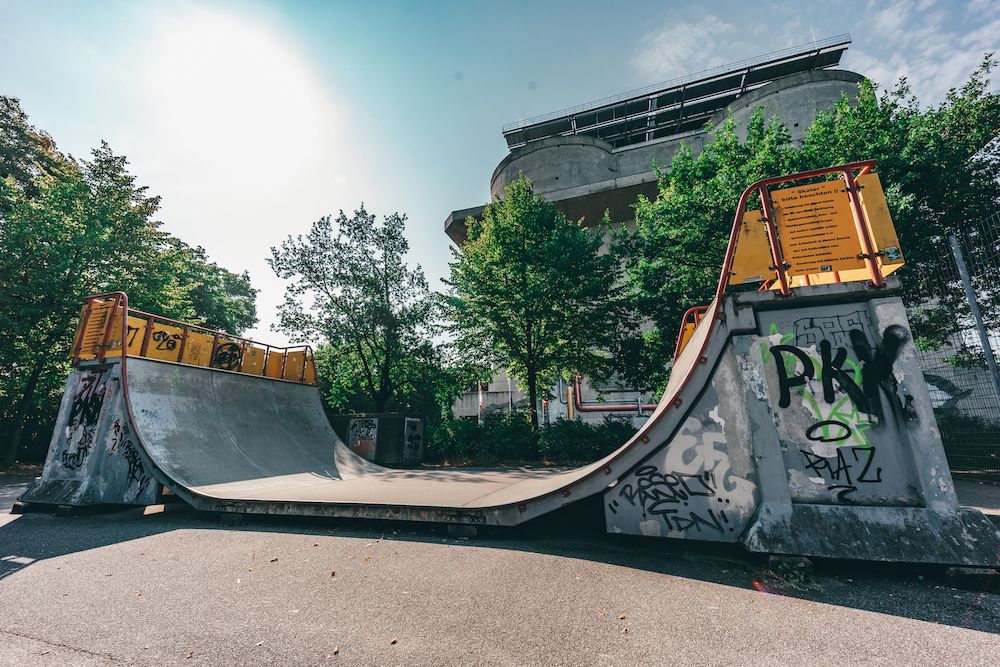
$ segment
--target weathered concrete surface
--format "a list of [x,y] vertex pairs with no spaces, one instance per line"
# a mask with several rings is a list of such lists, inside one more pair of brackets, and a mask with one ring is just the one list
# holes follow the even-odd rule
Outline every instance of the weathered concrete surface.
[[136,438],[126,412],[120,367],[118,363],[77,368],[70,373],[61,403],[42,475],[20,498],[26,502],[78,506],[106,503],[149,504],[155,500],[157,487],[136,446]]
[[993,664],[1000,645],[1000,595],[953,590],[944,583],[941,568],[819,561],[814,564],[818,588],[804,591],[781,587],[761,569],[761,563],[725,547],[601,534],[599,513],[589,519],[598,526],[592,534],[579,530],[587,515],[567,513],[472,541],[447,539],[444,527],[347,521],[270,521],[252,517],[240,528],[225,528],[197,513],[142,515],[137,509],[107,515],[60,519],[49,514],[1,515],[0,532],[0,568],[0,666],[25,667],[56,665],[617,665],[793,665],[946,664],[958,667]]

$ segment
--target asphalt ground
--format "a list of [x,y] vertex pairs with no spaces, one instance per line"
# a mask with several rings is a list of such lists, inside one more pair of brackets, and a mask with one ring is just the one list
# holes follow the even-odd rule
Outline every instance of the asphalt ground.
[[[443,526],[368,521],[248,518],[243,525],[223,526],[217,516],[198,513],[179,503],[147,515],[142,508],[66,517],[47,513],[10,515],[7,509],[28,480],[0,479],[0,665],[465,665],[925,665],[994,665],[1000,662],[1000,594],[948,587],[942,567],[816,560],[814,582],[798,586],[769,569],[765,560],[729,546],[605,535],[598,502],[584,502],[515,529],[495,529],[475,539],[450,539]],[[987,506],[1000,492],[979,489]]]

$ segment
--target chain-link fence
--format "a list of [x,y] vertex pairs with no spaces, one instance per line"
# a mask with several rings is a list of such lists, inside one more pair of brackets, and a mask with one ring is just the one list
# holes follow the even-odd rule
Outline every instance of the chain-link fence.
[[[996,370],[996,354],[1000,349],[1000,217],[998,213],[983,221],[969,225],[953,237],[934,239],[932,261],[922,262],[908,278],[912,286],[905,297],[918,348],[918,353],[949,462],[955,476],[1000,480],[1000,375]],[[994,362],[991,367],[986,353],[989,349]],[[977,306],[981,317],[976,317]]]

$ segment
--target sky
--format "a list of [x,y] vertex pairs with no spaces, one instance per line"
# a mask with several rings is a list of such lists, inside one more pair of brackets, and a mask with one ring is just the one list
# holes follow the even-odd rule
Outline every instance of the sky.
[[235,272],[248,271],[258,294],[259,325],[245,334],[264,343],[284,344],[288,337],[272,329],[285,286],[264,261],[287,237],[305,234],[322,215],[352,214],[361,204],[379,217],[396,212],[407,214],[408,264],[421,266],[433,290],[441,291],[451,255],[443,224],[450,212],[487,203],[491,173],[508,152],[500,127],[507,124],[771,52],[847,33],[853,40],[840,65],[890,89],[904,76],[923,107],[940,105],[950,88],[961,86],[987,53],[1000,51],[1000,0],[885,0],[876,2],[736,1],[501,2],[221,0],[119,1],[0,0],[0,94],[18,98],[33,125],[51,134],[60,150],[84,159],[103,141],[129,160],[129,169],[150,194],[163,197],[158,217],[165,231],[207,251],[210,259]]

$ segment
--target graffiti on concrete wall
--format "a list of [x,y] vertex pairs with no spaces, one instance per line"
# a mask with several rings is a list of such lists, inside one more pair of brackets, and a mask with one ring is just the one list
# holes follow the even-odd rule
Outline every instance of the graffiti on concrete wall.
[[403,461],[406,463],[415,463],[420,461],[422,457],[424,442],[423,424],[421,419],[415,418],[405,418],[404,427],[404,442]]
[[735,360],[727,356],[717,369],[715,377],[670,440],[605,493],[605,515],[609,530],[643,535],[735,541],[740,535],[757,504],[757,489],[744,408],[740,406]]
[[[124,495],[126,500],[133,500],[143,493],[152,480],[151,476],[147,472],[134,443],[132,432],[127,420],[122,417],[117,417],[112,424],[107,443],[108,457],[121,456],[127,465],[127,470],[125,477],[126,488]],[[113,461],[106,464],[106,468],[112,468]]]
[[71,394],[71,406],[68,420],[63,431],[64,444],[61,453],[61,462],[68,470],[75,470],[84,464],[92,448],[103,405],[107,375],[104,371],[89,372],[82,376]]
[[370,461],[374,460],[376,447],[378,420],[373,418],[361,418],[359,419],[352,419],[350,423],[348,437],[348,447],[358,455]]
[[916,418],[912,397],[902,390],[893,369],[901,349],[909,340],[909,331],[896,323],[885,328],[877,338],[868,310],[855,308],[848,312],[797,318],[785,329],[772,322],[766,340],[761,342],[763,363],[772,367],[777,399],[774,409],[778,418],[794,499],[804,501],[852,504],[878,497],[909,503],[906,478],[910,474],[898,449],[898,423]]

